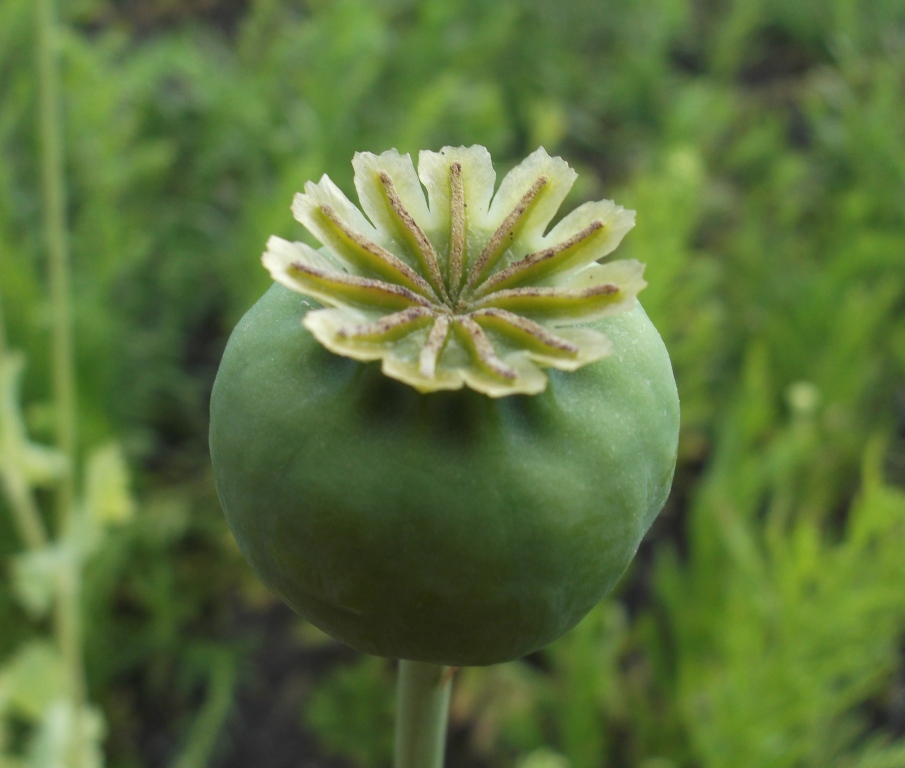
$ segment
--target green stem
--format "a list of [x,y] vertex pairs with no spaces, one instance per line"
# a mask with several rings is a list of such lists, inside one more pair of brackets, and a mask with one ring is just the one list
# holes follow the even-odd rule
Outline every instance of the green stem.
[[[71,309],[70,265],[66,213],[66,189],[59,87],[58,36],[54,0],[36,0],[40,113],[39,117],[42,142],[42,181],[49,262],[49,278],[52,307],[52,360],[54,399],[56,410],[57,445],[68,460],[70,470],[61,481],[57,496],[58,531],[61,537],[73,536],[76,528],[78,511],[75,502],[77,425],[76,418],[76,392]],[[54,630],[66,668],[71,702],[79,725],[85,711],[86,689],[82,654],[81,601],[82,558],[77,555],[58,581],[54,619]],[[82,764],[85,751],[81,725],[73,729],[73,738],[66,761],[67,765],[77,768]]]
[[[77,715],[81,715],[87,702],[86,684],[83,664],[81,615],[82,563],[80,558],[75,558],[68,567],[63,569],[57,581],[57,590],[54,614],[54,633],[66,667],[71,699]],[[79,766],[82,753],[80,749],[74,749],[75,754],[79,756],[74,762]],[[80,735],[81,729],[77,729],[76,736]]]
[[439,768],[443,766],[450,695],[452,687],[452,668],[421,662],[403,660],[399,662],[394,768]]
[[[52,349],[54,400],[56,407],[57,445],[74,469],[76,438],[76,395],[70,302],[70,263],[66,216],[66,191],[59,93],[58,38],[53,0],[37,0],[38,52],[38,65],[40,92],[40,125],[42,140],[42,181],[49,262],[49,277],[52,306]],[[70,471],[61,483],[58,498],[58,525],[65,528],[74,503],[74,471]]]

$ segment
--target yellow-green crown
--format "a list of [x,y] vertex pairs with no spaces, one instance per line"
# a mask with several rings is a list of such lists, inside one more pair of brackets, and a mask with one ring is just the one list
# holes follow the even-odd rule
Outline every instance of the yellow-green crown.
[[382,360],[383,373],[425,392],[468,386],[492,397],[542,392],[548,382],[543,367],[572,370],[609,355],[611,347],[605,334],[580,324],[631,309],[644,286],[643,265],[633,259],[598,263],[615,249],[634,222],[634,214],[608,200],[583,204],[544,234],[577,176],[567,163],[539,148],[507,175],[494,195],[495,174],[487,149],[477,146],[420,152],[417,175],[410,157],[393,150],[381,154],[357,153],[354,158],[355,184],[365,216],[326,175],[295,196],[292,208],[295,217],[323,244],[321,249],[271,236],[262,260],[274,280],[327,306],[307,313],[303,323],[331,352],[363,361]]

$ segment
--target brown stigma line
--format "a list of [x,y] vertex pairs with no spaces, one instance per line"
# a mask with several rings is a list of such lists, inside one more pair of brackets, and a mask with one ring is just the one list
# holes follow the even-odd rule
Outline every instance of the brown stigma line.
[[556,335],[538,323],[520,315],[498,308],[487,308],[474,311],[469,315],[479,323],[483,322],[497,329],[501,332],[516,337],[531,337],[545,352],[574,357],[580,352],[579,347],[571,342]]
[[517,373],[514,369],[507,365],[497,356],[494,346],[478,323],[471,317],[466,315],[456,317],[456,323],[466,334],[481,364],[492,373],[501,378],[511,381],[517,379]]
[[438,257],[432,245],[424,232],[403,204],[390,177],[385,171],[381,171],[378,177],[385,190],[390,207],[407,234],[418,250],[420,259],[428,273],[429,281],[444,302],[449,302],[449,295],[440,272]]
[[457,302],[461,285],[465,254],[466,234],[466,205],[464,195],[464,187],[462,177],[462,167],[460,163],[455,162],[450,165],[450,200],[451,214],[450,237],[450,248],[448,264],[450,293]]
[[332,298],[338,296],[351,303],[367,307],[379,306],[405,308],[414,305],[430,308],[434,305],[423,296],[405,287],[383,281],[342,273],[330,272],[296,261],[290,264],[292,275],[311,295],[328,303],[333,303]]
[[420,325],[424,320],[433,316],[432,311],[424,307],[412,307],[383,317],[371,323],[366,323],[350,328],[341,328],[336,334],[341,338],[347,339],[352,338],[367,340],[380,341],[400,331],[407,333],[415,326]]
[[446,315],[439,315],[436,319],[425,344],[420,353],[419,360],[419,372],[426,378],[434,378],[439,360],[448,337],[450,326],[450,318]]
[[506,217],[488,241],[473,267],[469,276],[466,286],[467,291],[473,290],[476,285],[499,260],[505,251],[506,240],[514,238],[516,227],[534,202],[540,192],[547,184],[549,180],[546,175],[540,175],[516,206]]
[[331,206],[325,204],[320,206],[320,210],[323,215],[345,241],[347,247],[357,251],[359,265],[388,279],[394,279],[428,298],[439,300],[437,294],[426,280],[407,264],[396,256],[346,225]]
[[540,279],[548,277],[572,266],[570,262],[578,250],[582,249],[594,235],[604,230],[605,226],[602,221],[596,220],[582,230],[563,242],[538,252],[529,254],[492,276],[478,287],[476,296],[481,297],[505,286],[531,279]]

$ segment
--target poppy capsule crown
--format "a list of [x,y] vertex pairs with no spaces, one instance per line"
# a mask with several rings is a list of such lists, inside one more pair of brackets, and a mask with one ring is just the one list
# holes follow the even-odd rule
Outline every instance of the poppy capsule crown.
[[319,342],[334,353],[361,361],[382,360],[382,372],[423,392],[469,387],[492,397],[542,392],[548,383],[544,367],[570,371],[609,355],[612,347],[604,332],[579,325],[632,309],[644,283],[643,265],[633,260],[603,262],[634,224],[634,214],[609,201],[585,203],[544,234],[577,176],[566,162],[538,149],[507,175],[494,195],[495,172],[486,148],[474,146],[420,152],[417,174],[410,157],[391,150],[380,155],[360,152],[354,156],[355,182],[363,214],[326,175],[294,198],[292,213],[324,247],[319,249],[271,236],[262,261],[276,281],[325,305],[305,315],[304,324]]

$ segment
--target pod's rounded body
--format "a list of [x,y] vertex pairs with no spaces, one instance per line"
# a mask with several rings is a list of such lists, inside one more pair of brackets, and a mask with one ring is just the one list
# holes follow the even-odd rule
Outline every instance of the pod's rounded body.
[[546,645],[577,623],[611,588],[624,571],[668,494],[675,464],[679,414],[677,393],[666,349],[641,307],[593,324],[612,339],[613,355],[573,372],[550,371],[547,390],[535,396],[516,395],[494,399],[467,389],[424,394],[382,375],[378,366],[336,356],[322,347],[300,323],[312,302],[278,285],[271,288],[241,321],[229,341],[212,394],[210,444],[218,492],[228,521],[244,555],[266,585],[312,623],[356,649],[373,654],[460,666],[488,664],[517,658]]

